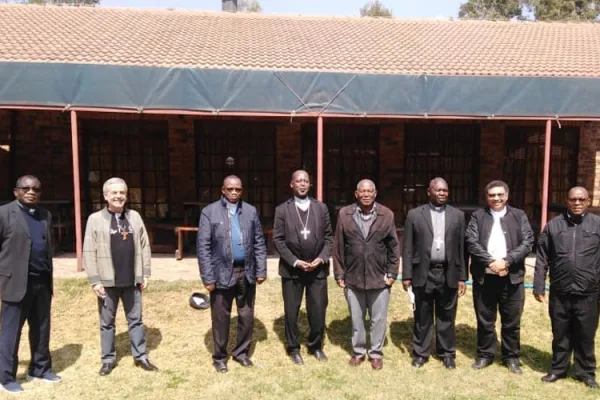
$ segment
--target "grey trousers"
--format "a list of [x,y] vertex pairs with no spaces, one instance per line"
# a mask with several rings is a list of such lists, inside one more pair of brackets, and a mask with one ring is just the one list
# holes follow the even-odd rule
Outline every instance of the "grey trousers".
[[147,351],[143,324],[142,319],[142,298],[140,290],[137,286],[133,286],[123,288],[105,287],[106,298],[102,299],[98,298],[98,304],[100,320],[100,333],[101,339],[102,363],[116,364],[115,336],[115,320],[119,299],[122,301],[127,321],[132,355],[135,360],[140,360],[147,359]]
[[[348,304],[352,322],[352,347],[354,356],[363,357],[368,354],[369,358],[375,359],[384,357],[382,351],[385,339],[387,324],[387,318],[390,293],[390,288],[371,290],[358,290],[346,288],[345,294]],[[367,349],[365,322],[368,311],[370,322],[370,350]]]

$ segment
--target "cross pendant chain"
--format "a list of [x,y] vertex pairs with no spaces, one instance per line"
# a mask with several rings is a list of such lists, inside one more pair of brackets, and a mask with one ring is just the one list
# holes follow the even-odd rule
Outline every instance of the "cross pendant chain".
[[128,234],[128,232],[126,231],[121,231],[122,240],[124,241],[127,240]]
[[310,230],[307,229],[308,222],[310,214],[310,205],[307,210],[307,214],[306,223],[303,222],[299,212],[297,205],[295,208],[301,225],[303,229],[299,232],[302,236],[303,234],[304,240],[307,240],[309,233],[310,235]]

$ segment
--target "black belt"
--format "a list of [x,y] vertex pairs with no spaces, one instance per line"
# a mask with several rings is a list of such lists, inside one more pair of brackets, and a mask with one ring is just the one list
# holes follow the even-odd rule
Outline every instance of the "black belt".
[[234,262],[233,264],[233,268],[236,269],[244,269],[245,267],[245,263],[243,262]]
[[441,263],[431,262],[430,265],[430,269],[441,268],[446,268],[448,264],[445,262]]

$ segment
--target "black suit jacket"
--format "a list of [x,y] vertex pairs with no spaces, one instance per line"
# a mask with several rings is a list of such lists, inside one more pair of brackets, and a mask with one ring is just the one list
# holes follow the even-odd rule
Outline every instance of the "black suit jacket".
[[[295,255],[300,254],[301,237],[296,227],[296,225],[288,221],[293,221],[298,218],[293,197],[287,201],[281,204],[276,208],[273,235],[273,242],[280,256],[279,267],[279,275],[285,278],[297,278],[307,273],[293,265],[299,258]],[[316,224],[316,236],[318,252],[317,258],[321,258],[325,263],[308,274],[314,274],[320,278],[326,277],[329,273],[329,262],[333,238],[330,216],[326,205],[310,197],[311,216],[314,215]]]
[[[505,236],[507,248],[506,260],[509,265],[509,276],[512,284],[523,284],[525,272],[525,259],[532,249],[534,239],[534,235],[525,212],[519,209],[508,206],[506,214],[500,221]],[[473,279],[482,284],[486,274],[484,269],[493,261],[493,257],[486,251],[494,221],[489,207],[475,211],[472,215],[466,231],[466,240],[471,259],[471,272]]]
[[[22,300],[26,292],[28,279],[31,242],[28,226],[22,211],[16,200],[0,207],[0,297],[3,301],[12,302],[18,302]],[[50,283],[52,286],[52,274],[53,270],[52,257],[52,244],[51,213],[47,210],[38,206],[37,209],[46,229],[48,262],[50,267]]]
[[[409,211],[404,228],[402,264],[402,280],[412,280],[412,286],[420,287],[426,284],[431,261],[431,247],[433,240],[433,229],[431,213],[429,203]],[[466,281],[468,276],[464,258],[465,217],[463,212],[449,205],[446,205],[445,214],[445,249],[448,266],[446,272],[447,285],[452,288],[456,288],[458,281]]]

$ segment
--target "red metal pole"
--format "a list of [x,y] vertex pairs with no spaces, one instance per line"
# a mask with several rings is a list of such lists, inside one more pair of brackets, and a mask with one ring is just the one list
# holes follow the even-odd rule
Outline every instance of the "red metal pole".
[[323,201],[323,190],[324,184],[323,179],[323,150],[324,152],[323,143],[323,117],[319,116],[317,120],[317,198],[319,201]]
[[545,137],[544,152],[544,159],[543,180],[542,205],[541,226],[541,230],[543,230],[547,222],[548,201],[549,187],[550,155],[551,157],[551,144],[552,122],[551,120],[547,120],[546,125]]
[[76,111],[71,111],[71,123],[72,145],[73,172],[74,194],[75,222],[76,251],[77,259],[77,271],[83,271],[82,245],[81,202],[80,190],[79,161],[78,129],[77,116]]

